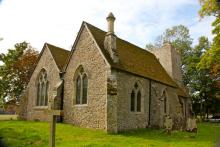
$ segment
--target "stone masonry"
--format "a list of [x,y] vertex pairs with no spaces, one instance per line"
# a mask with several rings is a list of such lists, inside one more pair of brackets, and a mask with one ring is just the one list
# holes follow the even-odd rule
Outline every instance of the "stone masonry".
[[[86,27],[82,27],[81,34],[78,38],[78,41],[75,47],[75,49],[71,58],[68,66],[66,70],[65,78],[64,95],[64,122],[72,123],[75,125],[88,128],[107,129],[106,127],[107,109],[106,111],[107,102],[106,104],[107,92],[107,75],[108,67],[100,53],[95,43]],[[81,65],[88,77],[88,103],[83,105],[75,105],[76,100],[75,95],[75,74],[77,70]]]
[[182,81],[181,64],[181,60],[180,53],[177,52],[176,49],[173,48],[171,44],[166,42],[166,44],[165,42],[161,48],[154,49],[150,51],[158,58],[158,59],[161,64],[165,69],[170,76],[171,77],[178,83],[176,84],[182,85]]
[[[87,128],[92,128],[104,130],[109,133],[115,133],[123,131],[149,127],[164,128],[165,118],[170,118],[174,129],[182,129],[188,116],[187,114],[192,112],[189,102],[190,98],[181,97],[178,93],[178,84],[182,82],[181,72],[179,66],[181,63],[178,53],[173,50],[169,44],[164,46],[164,50],[158,50],[152,51],[158,59],[158,61],[154,55],[118,38],[114,33],[114,16],[111,12],[107,18],[108,22],[108,32],[105,32],[87,23],[83,22],[71,52],[65,62],[61,58],[60,54],[52,53],[50,49],[45,45],[42,51],[38,62],[32,75],[26,91],[27,98],[27,111],[23,110],[21,111],[27,113],[27,119],[32,120],[49,121],[48,109],[51,105],[51,100],[56,95],[56,109],[63,109],[63,122],[72,124],[76,126]],[[37,88],[38,76],[42,69],[46,70],[49,83],[48,96],[48,106],[36,106],[37,96]],[[88,79],[87,94],[87,104],[76,104],[76,82],[78,75],[83,70]],[[141,108],[140,111],[131,111],[131,94],[133,89],[138,87],[141,94],[140,104]],[[135,62],[137,58],[147,62],[146,66],[142,68],[142,61],[138,60],[139,63]],[[59,67],[58,61],[66,64],[62,68]],[[137,57],[132,60],[127,60],[127,55],[131,57]],[[138,67],[139,73],[133,70],[138,63]],[[151,73],[157,74],[158,69],[161,71],[159,75],[155,76]],[[153,67],[157,66],[157,70],[155,71]],[[137,50],[137,56],[133,56]],[[118,52],[119,46],[121,50]],[[126,49],[130,47],[130,51]],[[141,53],[141,58],[138,57]],[[151,62],[155,65],[150,65]],[[136,109],[139,106],[135,105]]]
[[46,45],[43,53],[31,77],[30,81],[28,85],[28,100],[27,115],[27,119],[30,120],[35,120],[48,121],[49,119],[49,115],[47,111],[50,106],[50,103],[48,103],[48,106],[36,106],[37,94],[37,87],[38,75],[43,68],[47,71],[48,79],[49,83],[49,87],[48,94],[49,99],[53,97],[53,91],[54,87],[57,83],[61,82],[59,75],[59,69],[58,69],[54,60],[48,48],[47,49]]

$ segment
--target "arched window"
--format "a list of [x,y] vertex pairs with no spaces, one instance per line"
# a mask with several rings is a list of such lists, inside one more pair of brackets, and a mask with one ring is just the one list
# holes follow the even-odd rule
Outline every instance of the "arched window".
[[141,112],[141,101],[142,97],[140,88],[138,84],[136,82],[134,86],[134,87],[131,93],[131,97],[130,110],[133,112]]
[[87,98],[88,84],[88,80],[87,76],[82,67],[80,67],[79,73],[78,73],[76,81],[76,104],[87,104]]
[[87,94],[88,80],[86,74],[84,74],[83,77],[83,91],[82,100],[82,104],[86,104],[87,102]]
[[165,92],[166,91],[164,91],[162,96],[164,108],[164,114],[168,113],[167,112],[167,98]]
[[47,79],[47,74],[45,69],[42,69],[40,73],[39,74],[37,86],[37,98],[36,105],[39,106],[47,106],[48,104],[48,91],[49,83]]
[[135,109],[135,94],[134,90],[132,90],[131,97],[131,109],[129,109],[133,112]]
[[76,85],[76,104],[80,104],[81,92],[81,79],[80,74],[77,78]]
[[35,105],[39,106],[40,104],[41,90],[41,83],[38,83],[37,88],[37,104]]
[[46,89],[45,94],[46,92],[45,99],[45,106],[49,105],[48,104],[48,94],[49,82],[47,80],[46,85]]
[[137,94],[137,111],[140,112],[141,110],[141,94],[140,89]]

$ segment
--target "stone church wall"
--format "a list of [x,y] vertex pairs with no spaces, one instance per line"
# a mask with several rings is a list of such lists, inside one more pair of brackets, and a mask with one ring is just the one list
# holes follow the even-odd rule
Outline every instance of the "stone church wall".
[[49,121],[49,118],[47,110],[50,105],[49,101],[48,104],[48,106],[36,106],[37,94],[37,86],[38,76],[42,68],[43,68],[46,70],[49,83],[48,95],[48,99],[52,98],[53,94],[53,89],[55,85],[59,82],[60,82],[59,71],[53,58],[49,50],[49,49],[46,48],[39,61],[33,73],[27,88],[28,90],[28,101],[27,114],[27,118],[28,120],[32,120]]
[[[164,106],[163,91],[166,90],[167,92],[167,86],[154,81],[152,81],[151,84],[151,106],[150,111],[151,109],[151,114],[150,125],[153,127],[159,128],[163,127],[164,117],[165,115],[164,110]],[[168,110],[170,105],[169,104],[171,97],[168,96],[167,98],[168,106]],[[169,114],[169,109],[168,112]]]
[[[164,118],[166,114],[172,117],[173,123],[173,129],[177,129],[181,128],[182,124],[182,117],[181,106],[179,102],[178,97],[176,93],[176,89],[158,82],[151,80],[151,92],[149,92],[150,80],[124,72],[118,72],[117,74],[118,96],[117,100],[118,104],[117,109],[117,123],[118,131],[132,130],[133,129],[150,127],[163,128],[164,126]],[[142,93],[142,99],[141,112],[131,112],[130,109],[131,92],[136,82],[141,86],[142,90],[141,95]],[[150,113],[150,126],[149,123],[149,95],[151,93],[150,102],[151,100]],[[163,92],[166,97],[166,113],[164,113],[164,98]]]
[[[179,102],[178,95],[177,97],[176,89],[160,83],[153,81],[152,80],[151,86],[152,84],[151,91],[151,120],[150,125],[154,127],[160,127],[160,128],[164,127],[164,119],[165,115],[169,115],[172,118],[173,122],[173,128],[175,129],[179,129],[181,126],[182,117],[181,106]],[[166,108],[167,113],[164,113],[164,102],[163,91],[165,94],[167,103]]]
[[[164,126],[164,118],[166,114],[170,115],[174,123],[173,127],[177,129],[181,128],[182,116],[183,116],[180,103],[176,91],[176,89],[160,83],[148,79],[115,69],[110,69],[104,58],[95,43],[91,35],[85,26],[83,26],[73,52],[69,63],[68,64],[64,78],[64,99],[63,103],[64,115],[64,122],[73,124],[77,126],[88,128],[93,128],[105,130],[108,132],[115,132],[135,129],[140,128],[145,128],[151,126],[160,128]],[[61,81],[59,75],[59,71],[51,54],[48,49],[45,49],[28,85],[28,99],[27,116],[28,120],[35,120],[48,121],[49,118],[47,110],[50,105],[50,103],[46,106],[36,106],[37,92],[37,85],[38,75],[43,67],[47,72],[49,84],[48,97],[52,99],[54,86]],[[77,73],[79,67],[82,67],[88,78],[87,104],[76,104],[76,94],[75,90]],[[141,112],[131,112],[130,108],[131,102],[131,93],[135,86],[136,82],[141,91]],[[166,108],[167,113],[164,113],[164,92],[165,94],[167,103]],[[151,104],[149,109],[149,103]],[[150,121],[149,118],[149,113],[150,115]]]
[[[64,88],[64,122],[71,123],[77,126],[88,128],[93,128],[106,130],[106,122],[107,112],[106,108],[107,96],[107,73],[108,69],[104,59],[101,55],[95,43],[90,35],[89,31],[84,27],[79,38],[74,50],[66,71],[64,79],[65,79]],[[84,70],[88,77],[88,87],[87,100],[87,104],[76,105],[75,80],[76,75],[74,74],[79,66],[82,66]]]
[[170,100],[170,110],[169,110],[171,117],[173,120],[173,129],[181,129],[183,127],[184,123],[182,109],[182,107],[179,100],[177,93],[175,92],[176,90],[175,88],[169,87],[168,86],[167,92],[169,97],[173,99]]
[[[117,119],[118,127],[118,131],[122,131],[135,129],[140,128],[146,128],[147,125],[148,127],[148,123],[149,103],[149,80],[124,72],[118,72],[117,76],[118,84],[118,110],[117,115],[118,113]],[[140,85],[142,98],[141,112],[131,112],[130,108],[131,98],[131,93],[133,88],[134,90],[134,86],[137,81],[138,85],[139,87]]]

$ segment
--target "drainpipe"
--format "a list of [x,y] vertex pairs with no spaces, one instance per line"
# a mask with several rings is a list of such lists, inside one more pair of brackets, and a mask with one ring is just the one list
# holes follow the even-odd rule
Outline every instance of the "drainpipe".
[[148,119],[149,117],[148,122],[148,128],[151,124],[151,120],[150,122],[151,116],[151,80],[149,80],[149,108]]

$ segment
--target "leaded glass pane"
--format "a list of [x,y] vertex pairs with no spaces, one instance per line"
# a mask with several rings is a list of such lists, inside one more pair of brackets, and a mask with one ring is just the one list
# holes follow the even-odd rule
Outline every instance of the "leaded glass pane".
[[88,84],[88,80],[86,75],[84,75],[83,78],[83,91],[82,104],[86,104],[87,102],[87,92]]
[[76,86],[76,104],[80,104],[81,90],[81,78],[82,77],[78,76]]
[[132,89],[131,98],[131,103],[130,110],[133,112],[135,109],[135,93]]
[[47,80],[46,85],[45,98],[45,106],[49,105],[48,104],[48,92],[49,82]]
[[141,93],[142,92],[138,91],[137,96],[137,112],[140,112],[141,110]]
[[164,113],[167,113],[167,103],[166,105],[167,101],[167,100],[165,94],[165,92],[163,96],[164,96]]
[[43,106],[44,104],[45,96],[46,86],[44,82],[42,84],[41,97],[40,105]]
[[38,83],[37,88],[37,106],[41,105],[40,104],[40,90],[41,86],[40,83]]

